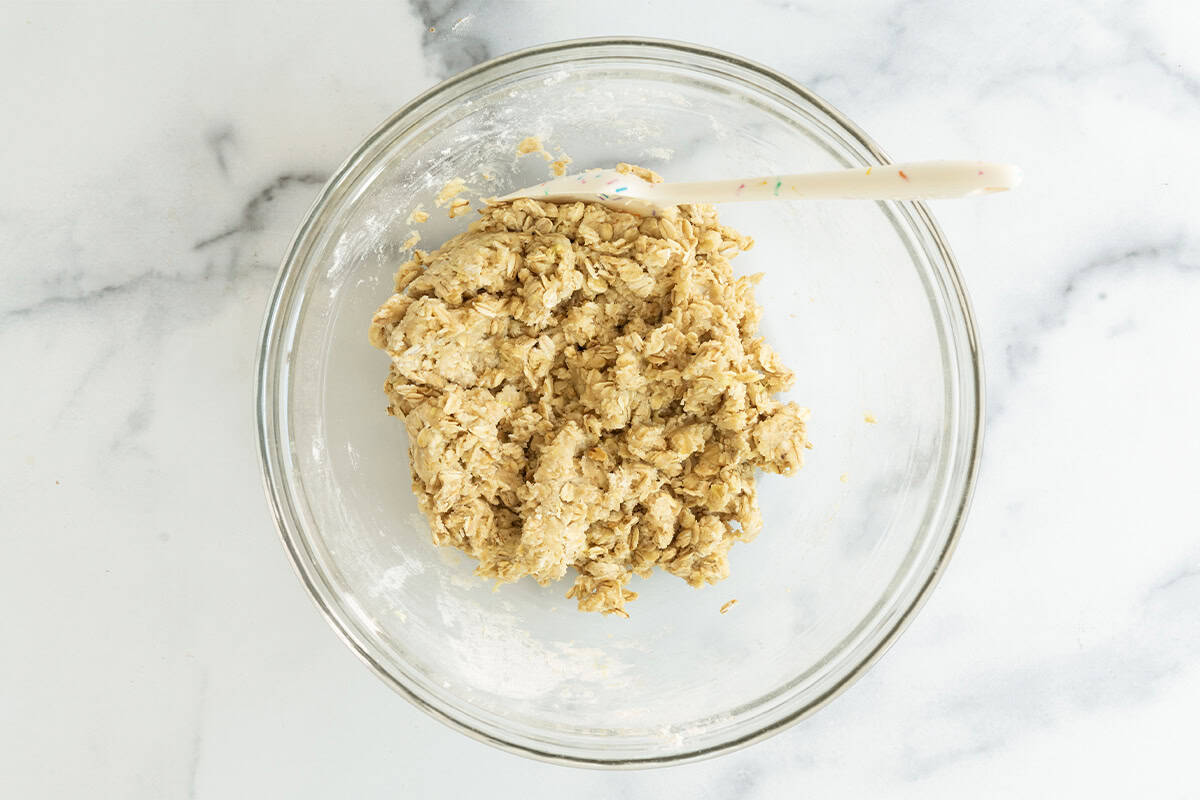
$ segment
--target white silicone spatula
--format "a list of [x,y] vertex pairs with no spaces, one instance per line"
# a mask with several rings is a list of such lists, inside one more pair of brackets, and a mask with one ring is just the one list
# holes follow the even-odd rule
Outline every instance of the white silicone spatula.
[[1021,174],[1016,166],[974,161],[935,161],[883,165],[834,171],[699,182],[653,184],[633,174],[597,169],[553,179],[489,201],[502,202],[523,198],[560,202],[584,201],[644,214],[679,204],[718,203],[745,201],[833,198],[883,200],[916,200],[966,197],[1009,190],[1020,184]]

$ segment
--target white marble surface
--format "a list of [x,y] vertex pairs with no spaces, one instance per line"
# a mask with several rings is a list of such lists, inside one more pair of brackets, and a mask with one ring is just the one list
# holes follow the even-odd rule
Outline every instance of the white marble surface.
[[[1199,329],[1200,289],[1200,11],[1187,2],[912,0],[692,2],[611,2],[217,3],[9,3],[0,4],[0,523],[3,538],[0,796],[162,798],[525,796],[767,798],[790,796],[1195,796],[1195,743],[1200,737],[1200,497]],[[281,252],[325,175],[387,113],[450,72],[507,50],[552,39],[619,33],[678,37],[742,53],[806,82],[866,129],[896,158],[983,157],[1023,164],[1028,180],[1018,196],[935,208],[962,263],[983,331],[990,393],[988,446],[971,522],[947,576],[915,623],[868,676],[817,716],[751,749],[699,764],[643,773],[599,773],[537,764],[470,741],[413,709],[361,666],[321,620],[284,559],[260,489],[251,411],[251,372],[262,311]]]

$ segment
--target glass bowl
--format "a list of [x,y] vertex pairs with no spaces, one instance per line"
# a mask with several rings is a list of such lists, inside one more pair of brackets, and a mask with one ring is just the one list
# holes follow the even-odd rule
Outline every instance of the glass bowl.
[[550,44],[499,58],[445,81],[392,116],[353,153],[320,194],[283,262],[265,322],[258,374],[257,413],[265,484],[287,552],[316,603],[345,642],[386,682],[422,709],[474,737],[522,754],[559,762],[605,766],[659,765],[708,756],[775,733],[831,700],[877,659],[919,607],[946,564],[966,513],[980,453],[982,372],[968,300],[945,240],[922,203],[846,201],[734,204],[722,209],[722,221],[756,238],[756,248],[733,261],[737,271],[766,273],[756,293],[765,310],[761,332],[799,376],[789,397],[812,409],[812,450],[798,475],[759,477],[764,529],[756,541],[733,547],[729,580],[697,590],[665,572],[630,584],[640,594],[629,619],[580,613],[564,595],[570,580],[542,588],[529,579],[496,588],[473,576],[471,559],[433,544],[411,491],[404,425],[384,413],[387,357],[367,344],[368,321],[389,294],[417,203],[435,213],[419,230],[430,248],[468,224],[434,209],[433,197],[450,178],[461,178],[487,196],[544,180],[548,167],[538,156],[515,157],[517,141],[532,134],[573,158],[572,170],[634,161],[677,181],[884,164],[887,158],[867,136],[811,92],[758,64],[701,47],[655,40],[607,39]]

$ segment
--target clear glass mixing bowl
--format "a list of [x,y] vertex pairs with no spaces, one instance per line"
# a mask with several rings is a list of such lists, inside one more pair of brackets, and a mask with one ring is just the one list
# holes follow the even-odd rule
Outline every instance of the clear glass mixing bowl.
[[[547,165],[537,157],[514,158],[516,142],[532,134],[573,157],[572,170],[635,161],[678,181],[882,164],[886,157],[864,133],[803,87],[750,61],[698,47],[661,41],[614,39],[558,43],[504,56],[444,82],[391,117],[354,152],[321,193],[285,258],[264,327],[256,408],[267,491],[288,552],[315,601],[347,644],[390,685],[427,712],[475,737],[528,756],[591,765],[659,765],[711,755],[770,735],[823,705],[861,674],[905,626],[943,569],[964,519],[980,453],[982,371],[968,302],[950,252],[926,208],[918,203],[844,201],[737,204],[722,208],[722,220],[757,239],[757,247],[733,262],[742,272],[766,272],[757,294],[765,309],[762,332],[799,376],[791,397],[813,410],[808,465],[791,478],[763,474],[759,481],[765,528],[756,541],[733,547],[729,580],[698,590],[663,572],[631,584],[640,594],[628,619],[580,614],[563,595],[570,581],[543,588],[528,580],[494,589],[473,576],[469,558],[433,546],[410,489],[404,426],[384,413],[387,359],[365,341],[370,315],[389,294],[415,205],[434,210],[433,197],[445,182],[458,176],[488,195],[544,180]],[[435,246],[469,222],[437,212],[421,229],[426,246]]]

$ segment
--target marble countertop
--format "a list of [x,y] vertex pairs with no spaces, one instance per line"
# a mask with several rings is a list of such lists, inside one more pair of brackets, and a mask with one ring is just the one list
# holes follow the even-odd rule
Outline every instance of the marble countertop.
[[[1194,755],[1200,727],[1200,516],[1197,512],[1200,270],[1200,10],[1181,2],[915,0],[579,3],[434,1],[405,3],[6,3],[0,11],[0,341],[0,467],[5,658],[0,659],[0,795],[5,797],[248,798],[529,796],[755,798],[794,796],[1195,796]],[[807,84],[871,133],[894,158],[982,157],[1022,164],[1027,183],[1011,198],[934,209],[961,262],[981,326],[989,385],[988,444],[970,523],[947,575],[911,628],[861,682],[814,717],[752,748],[698,764],[641,773],[592,772],[534,763],[468,740],[410,706],[367,671],[330,631],[297,582],[274,533],[258,476],[250,395],[256,336],[280,255],[322,182],[366,132],[415,94],[455,71],[508,50],[555,39],[607,34],[652,35],[704,43],[754,58]]]

